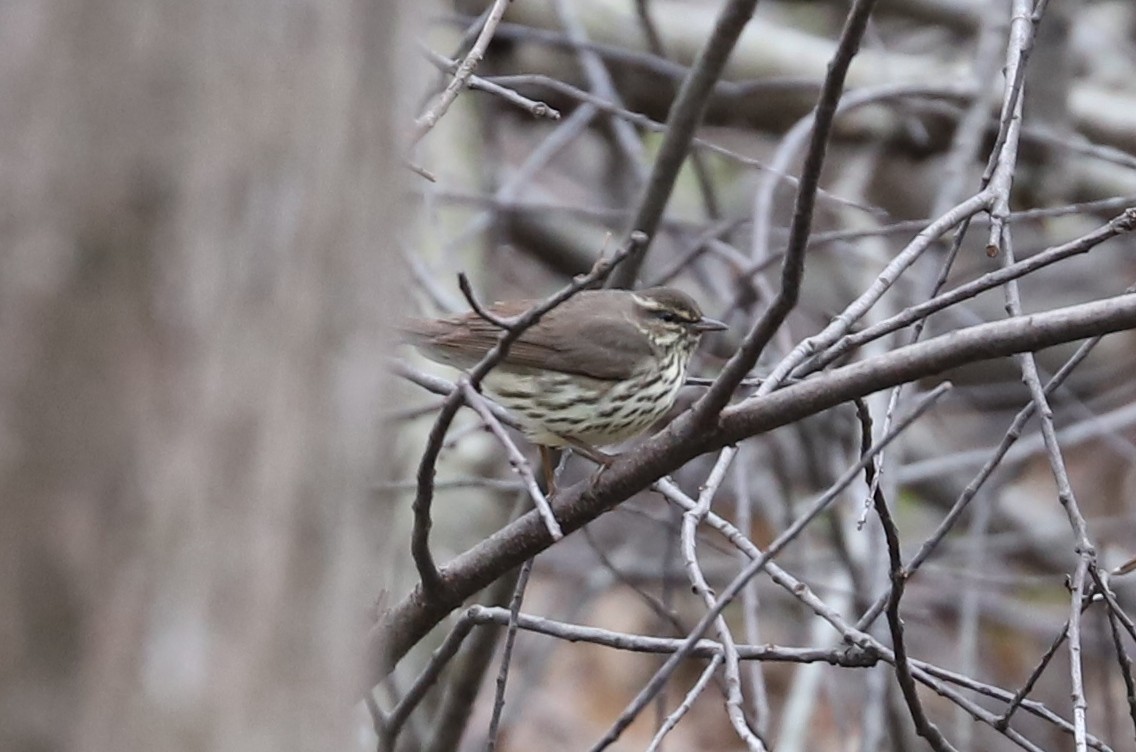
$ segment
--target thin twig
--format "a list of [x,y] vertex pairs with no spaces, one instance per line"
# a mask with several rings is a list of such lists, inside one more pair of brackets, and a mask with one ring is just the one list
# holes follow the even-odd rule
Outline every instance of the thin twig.
[[1086,752],[1088,744],[1087,719],[1087,701],[1085,693],[1082,657],[1081,618],[1083,610],[1083,601],[1088,599],[1084,597],[1088,570],[1095,565],[1095,557],[1081,551],[1071,582],[1071,613],[1069,621],[1068,636],[1071,683],[1071,693],[1074,729],[1074,745],[1077,752]]
[[[1035,665],[1026,680],[1007,702],[1007,706],[997,720],[995,727],[1002,731],[1008,727],[1010,720],[1032,691],[1044,671],[1052,661],[1058,651],[1068,638],[1070,622],[1066,620],[1061,627],[1049,646]],[[1083,598],[1080,607],[1081,611],[1086,610],[1092,601],[1088,598]]]
[[[588,41],[586,28],[579,18],[573,3],[568,0],[552,0],[553,9],[569,40],[576,45],[576,56],[590,89],[597,95],[619,106],[623,106],[620,97],[604,61],[597,53],[580,45]],[[629,164],[635,177],[634,190],[639,190],[647,175],[643,145],[634,128],[624,120],[616,118],[611,121],[612,132],[621,152]]]
[[[811,228],[817,190],[836,111],[843,90],[846,73],[858,49],[875,0],[855,0],[849,12],[826,76],[816,107],[812,132],[795,201],[786,253],[781,272],[781,286],[776,297],[747,335],[738,351],[725,365],[715,384],[694,406],[691,420],[696,425],[708,425],[721,411],[797,303],[804,271],[804,256]],[[772,389],[780,381],[767,381],[759,390]]]
[[[750,662],[748,666],[749,680],[753,694],[752,709],[755,720],[756,731],[760,737],[767,738],[769,726],[770,710],[764,672],[759,662]],[[751,490],[747,466],[744,460],[734,464],[734,484],[737,521],[739,528],[748,533],[752,528],[753,502],[750,495]],[[746,643],[755,644],[760,641],[760,632],[758,618],[760,608],[757,589],[754,583],[749,583],[742,592],[743,624]],[[745,554],[739,550],[738,555],[744,562]]]
[[662,742],[665,737],[691,708],[695,700],[700,696],[723,660],[722,653],[717,653],[713,657],[691,689],[687,693],[678,707],[666,717],[646,749],[646,752],[657,752],[661,747]]
[[[956,750],[927,716],[920,701],[909,663],[903,625],[899,611],[907,575],[902,562],[898,531],[881,488],[876,481],[874,463],[868,462],[865,466],[866,484],[873,489],[872,501],[883,530],[888,554],[891,588],[886,613],[895,659],[894,667],[898,683],[918,735],[924,738],[936,752],[949,752]],[[857,401],[857,413],[860,419],[862,454],[867,453],[872,443],[872,419],[863,401]]]
[[[1082,597],[1088,570],[1095,565],[1095,551],[1069,479],[1062,451],[1057,438],[1050,407],[1039,377],[1035,359],[1030,352],[1014,356],[1024,381],[1037,408],[1052,475],[1057,486],[1057,497],[1065,511],[1073,530],[1078,561],[1073,577],[1068,636],[1072,697],[1075,750],[1083,752],[1087,749],[1086,706],[1081,651],[1081,627]],[[1025,62],[1032,46],[1039,15],[1032,13],[1030,0],[1014,0],[1006,75],[1010,82],[1002,107],[1002,127],[988,166],[989,187],[994,196],[990,211],[992,221],[987,248],[990,255],[1001,251],[1003,267],[1014,262],[1013,244],[1007,225],[1011,189],[1017,157],[1023,101]],[[1022,316],[1022,306],[1018,283],[1012,280],[1005,284],[1005,309],[1011,317]]]
[[505,331],[511,331],[515,325],[516,317],[505,319],[495,316],[483,306],[474,294],[467,275],[463,272],[459,272],[458,277],[459,288],[469,305],[481,318]]
[[989,210],[991,220],[986,253],[992,257],[1000,251],[1009,215],[1009,197],[1020,138],[1026,67],[1026,63],[1033,43],[1036,23],[1031,21],[1030,0],[1013,0],[1010,28],[1010,41],[1006,55],[1005,74],[1007,80],[999,122],[999,129],[982,178],[982,186],[989,186],[995,196]]
[[443,669],[456,654],[475,623],[464,614],[457,621],[442,643],[431,655],[430,659],[395,707],[388,715],[384,729],[389,738],[393,739],[397,734],[412,712],[424,698],[431,687],[435,685]]
[[[455,384],[444,379],[424,372],[414,367],[405,361],[392,359],[387,362],[391,372],[412,383],[432,393],[444,396],[450,395],[457,388]],[[515,420],[505,409],[494,403],[487,401],[488,407],[499,422],[513,428],[519,428],[519,424]]]
[[[661,56],[656,52],[634,50],[625,46],[589,41],[574,41],[561,31],[508,22],[503,22],[498,26],[497,37],[518,40],[568,50],[586,49],[595,52],[605,59],[623,66],[630,66],[679,83],[690,75],[692,67]],[[813,77],[784,75],[755,78],[737,81],[724,80],[720,78],[713,83],[713,97],[737,99],[767,92],[797,91],[814,92],[820,87]],[[471,16],[459,14],[445,20],[453,24],[467,24]]]
[[803,365],[798,373],[802,375],[819,370],[855,349],[908,325],[924,319],[934,313],[1012,280],[1020,278],[1069,257],[1088,252],[1106,241],[1136,229],[1136,207],[1127,209],[1104,225],[1080,237],[1032,255],[1021,261],[1007,264],[972,281],[932,298],[843,338]]
[[524,186],[544,169],[552,159],[585,132],[598,112],[597,107],[583,106],[577,108],[555,127],[495,191],[491,200],[487,202],[488,210],[477,213],[447,244],[448,249],[457,248],[493,226],[498,217],[497,208],[511,203],[520,195]]
[[[570,642],[581,642],[634,653],[660,655],[673,653],[684,645],[685,639],[658,637],[573,624],[528,614],[520,613],[516,619],[518,629]],[[877,665],[878,659],[872,652],[846,646],[829,650],[771,645],[737,645],[740,660],[794,663],[820,663],[848,668],[863,668]],[[468,620],[476,625],[485,624],[508,625],[511,617],[509,609],[476,605],[466,610],[458,620]],[[701,639],[688,656],[695,659],[710,659],[721,654],[722,644],[710,639]],[[721,519],[712,514],[709,519]]]
[[998,72],[1002,62],[1002,40],[1007,22],[1004,3],[988,3],[982,14],[982,24],[975,47],[973,67],[971,73],[975,94],[956,126],[950,150],[941,171],[941,182],[935,197],[932,213],[938,215],[960,200],[964,194],[964,185],[969,173],[969,166],[979,155],[983,137],[990,119],[991,104],[986,83]]
[[[729,447],[722,452],[701,490],[696,508],[684,512],[682,526],[682,551],[689,580],[693,590],[704,602],[707,608],[713,608],[715,599],[702,571],[696,554],[696,533],[698,524],[708,515],[713,498],[718,488],[724,480],[730,464],[736,452],[736,447]],[[739,661],[733,637],[724,617],[720,615],[714,619],[714,625],[723,648],[727,689],[726,707],[728,718],[741,740],[751,752],[765,752],[765,744],[750,728],[744,714]]]
[[1126,650],[1118,626],[1117,616],[1110,610],[1108,614],[1110,629],[1118,664],[1125,686],[1125,698],[1134,729],[1136,729],[1136,682],[1133,677],[1133,663]]
[[490,410],[486,401],[470,384],[463,375],[458,382],[467,404],[476,411],[506,451],[510,464],[521,478],[530,497],[545,523],[549,533],[554,541],[563,539],[563,532],[555,517],[548,500],[541,490],[529,463]]
[[634,592],[647,607],[662,621],[670,625],[673,629],[685,632],[687,628],[681,621],[673,610],[651,593],[646,591],[640,584],[622,571],[600,546],[593,536],[591,526],[585,526],[582,531],[584,538],[603,567],[610,573],[614,580]]
[[[1136,681],[1133,676],[1133,663],[1126,650],[1120,630],[1120,623],[1123,616],[1131,626],[1131,621],[1119,606],[1110,590],[1104,576],[1094,567],[1090,571],[1096,591],[1100,593],[1107,605],[1107,616],[1117,660],[1118,667],[1125,685],[1125,696],[1134,729],[1136,729]],[[1129,634],[1133,636],[1133,631],[1129,625]]]
[[[482,685],[495,656],[501,630],[491,629],[473,630],[454,660],[439,705],[430,708],[429,718],[417,718],[432,731],[428,734],[418,733],[419,738],[428,737],[428,743],[415,744],[410,740],[401,748],[419,750],[423,752],[450,752],[458,746],[467,728]],[[508,604],[513,594],[519,571],[515,569],[500,578],[485,591],[483,604],[489,607],[500,607]],[[508,519],[515,519],[525,512],[525,494],[517,493],[511,510],[499,510],[508,514]]]
[[[561,116],[560,112],[543,101],[534,100],[524,96],[514,90],[476,75],[471,75],[468,80],[469,89],[479,90],[497,96],[527,112],[536,118],[559,120]],[[443,71],[451,74],[457,71],[459,64],[456,60],[452,60],[420,44],[420,49],[430,62]]]
[[429,170],[405,158],[402,163],[405,168],[418,175],[431,183],[437,183],[437,176]]
[[[445,720],[444,728],[437,728],[427,747],[423,741],[416,748],[428,749],[449,748],[445,738],[456,733],[459,737],[473,699],[463,688],[478,686],[496,642],[495,634],[479,634],[467,641],[473,627],[480,624],[463,614],[456,622],[442,644],[432,655],[410,688],[404,692],[384,724],[384,734],[379,736],[382,747],[393,752],[402,728],[425,697],[428,691],[437,685],[442,672],[457,656],[462,647],[466,645],[466,654],[460,659],[458,672],[449,682],[442,707],[434,721]],[[489,607],[506,602],[511,595],[516,579],[515,574],[511,573],[497,580],[487,592]],[[515,519],[523,509],[523,495],[519,495],[510,516]],[[461,728],[454,728],[453,724],[459,721]]]
[[1100,595],[1112,613],[1123,626],[1131,639],[1136,641],[1136,625],[1116,600],[1115,596],[1108,587],[1104,576],[1097,568],[1093,568],[1088,571],[1094,581],[1096,593]]
[[[716,81],[720,78],[730,55],[757,5],[757,0],[728,0],[718,15],[712,32],[700,50],[689,74],[685,77],[668,115],[666,131],[630,229],[654,236],[698,125],[702,120]],[[639,274],[647,248],[643,246],[611,280],[615,287],[631,288]]]
[[501,715],[505,704],[505,692],[510,665],[518,628],[518,618],[524,594],[535,559],[529,559],[521,567],[509,608],[509,621],[498,676],[496,682],[494,705],[487,735],[486,752],[493,752],[496,746]]
[[467,84],[469,78],[480,63],[511,0],[496,0],[488,13],[475,42],[455,72],[450,82],[432,105],[415,121],[410,140],[411,146],[419,142],[437,123],[446,112]]
[[819,333],[804,340],[775,367],[755,397],[771,393],[809,357],[832,346],[872,307],[895,282],[899,275],[918,259],[941,235],[968,217],[972,216],[987,207],[991,196],[981,193],[965,200],[929,224],[889,262],[867,289]]

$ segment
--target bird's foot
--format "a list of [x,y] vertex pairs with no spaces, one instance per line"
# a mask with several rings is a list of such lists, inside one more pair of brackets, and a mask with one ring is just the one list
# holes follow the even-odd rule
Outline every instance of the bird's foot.
[[600,450],[595,447],[580,441],[572,439],[567,439],[569,446],[577,453],[594,462],[598,465],[598,470],[590,477],[590,484],[594,485],[606,469],[618,459],[618,455],[607,453]]
[[[593,446],[579,440],[568,437],[560,436],[565,446],[577,454],[590,460],[598,465],[598,470],[590,477],[590,483],[594,484],[606,469],[618,459],[619,455],[607,453]],[[553,449],[540,443],[539,448],[546,488],[546,496],[551,499],[557,491],[556,484],[556,472],[554,460]]]

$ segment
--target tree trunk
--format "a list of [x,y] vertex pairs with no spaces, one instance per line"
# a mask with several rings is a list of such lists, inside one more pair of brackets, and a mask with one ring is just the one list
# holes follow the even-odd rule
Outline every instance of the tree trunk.
[[392,127],[398,32],[391,4],[344,0],[223,3],[174,0],[23,0],[0,9],[0,387],[0,748],[7,750],[344,750],[359,686],[368,605],[381,588],[385,556],[382,513],[366,492],[386,464],[375,430],[384,393],[382,324],[397,307],[392,262],[396,201]]

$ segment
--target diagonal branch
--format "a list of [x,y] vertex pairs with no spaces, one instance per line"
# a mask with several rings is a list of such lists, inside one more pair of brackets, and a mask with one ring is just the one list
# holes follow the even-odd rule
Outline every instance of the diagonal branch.
[[[804,271],[804,256],[811,228],[817,192],[830,134],[847,73],[866,28],[875,0],[856,0],[848,16],[818,99],[810,141],[797,191],[787,246],[781,272],[781,287],[772,303],[747,335],[740,349],[726,364],[716,382],[694,407],[694,421],[708,425],[727,403],[797,303]],[[769,389],[777,385],[770,382]]]
[[819,370],[865,344],[911,324],[925,319],[932,314],[1012,280],[1022,277],[1072,256],[1087,253],[1106,241],[1136,229],[1136,207],[1129,207],[1106,224],[1075,239],[1049,248],[1020,261],[1014,262],[904,310],[897,314],[844,337],[819,355],[802,365],[801,371],[807,373]]
[[415,144],[429,132],[444,115],[460,93],[466,86],[474,71],[484,57],[495,32],[511,0],[496,0],[490,10],[474,44],[455,72],[451,80],[437,100],[415,121],[410,144]]
[[[889,630],[891,636],[896,678],[918,735],[924,738],[936,752],[956,752],[956,748],[948,742],[936,726],[927,716],[917,692],[916,684],[908,658],[903,624],[899,609],[908,575],[903,566],[898,531],[882,489],[876,481],[875,463],[867,463],[865,467],[867,485],[872,489],[872,502],[883,529],[889,561],[888,573],[891,585],[886,611]],[[861,441],[864,448],[870,447],[872,439],[871,417],[863,402],[857,402],[857,410],[861,420]]]
[[[668,116],[666,133],[647,181],[645,191],[631,225],[632,231],[641,231],[651,238],[655,235],[697,127],[703,118],[709,99],[742,32],[755,10],[758,0],[728,0],[717,19],[713,31],[702,48],[689,74],[685,77]],[[611,284],[616,287],[631,288],[637,278],[648,247],[643,245],[612,278]]]

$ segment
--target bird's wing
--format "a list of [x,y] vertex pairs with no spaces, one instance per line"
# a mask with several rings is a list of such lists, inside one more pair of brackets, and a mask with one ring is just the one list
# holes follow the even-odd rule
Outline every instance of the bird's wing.
[[[622,380],[630,377],[644,359],[653,355],[649,342],[630,321],[620,316],[607,316],[591,319],[577,315],[588,311],[588,297],[579,295],[545,315],[536,325],[525,330],[517,341],[512,344],[502,364],[511,366],[543,369],[607,380]],[[446,319],[408,322],[402,328],[415,345],[437,359],[462,368],[473,367],[497,342],[502,330],[474,313]],[[520,315],[540,301],[510,301],[489,307],[492,313],[502,318]]]
[[[543,321],[521,337],[517,344],[523,347],[515,354],[523,361],[529,358],[529,344],[534,348],[533,363],[522,362],[517,364],[532,365],[566,373],[583,375],[602,380],[623,380],[631,377],[646,359],[654,356],[647,338],[628,320],[621,317],[605,317],[601,319],[576,319],[570,322],[561,317],[555,317],[545,325]],[[511,349],[506,361],[513,362],[515,350]]]

